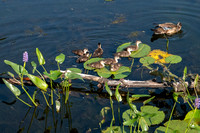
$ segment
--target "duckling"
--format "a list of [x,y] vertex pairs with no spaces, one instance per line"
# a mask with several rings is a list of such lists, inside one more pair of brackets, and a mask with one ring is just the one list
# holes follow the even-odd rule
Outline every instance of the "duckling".
[[131,45],[125,48],[128,49],[126,48],[131,48],[132,51],[137,51],[139,47],[139,44],[142,43],[140,40],[138,40],[134,43],[137,45]]
[[155,29],[150,29],[155,32],[153,33],[155,34],[161,34],[172,35],[180,31],[182,27],[182,25],[179,21],[177,24],[169,23],[158,24],[156,27],[159,27]]
[[105,65],[105,61],[103,60],[89,64],[88,65],[88,66],[98,69],[103,68]]
[[82,56],[88,52],[90,51],[86,48],[85,47],[82,51],[81,49],[76,50],[72,50],[73,53],[77,55]]
[[76,61],[77,63],[81,63],[87,61],[89,59],[89,55],[90,55],[88,51],[87,53],[82,56],[79,57]]
[[115,53],[115,57],[117,55],[120,57],[129,57],[131,55],[131,51],[134,51],[130,48],[127,48],[127,51],[123,51]]
[[100,57],[103,53],[103,49],[101,47],[101,43],[98,43],[98,47],[94,52],[92,57]]
[[110,67],[110,71],[116,71],[123,65],[120,63],[112,63]]
[[120,59],[120,57],[118,56],[114,56],[114,60],[113,58],[110,58],[104,59],[106,65],[109,65],[113,63],[118,63],[118,59]]

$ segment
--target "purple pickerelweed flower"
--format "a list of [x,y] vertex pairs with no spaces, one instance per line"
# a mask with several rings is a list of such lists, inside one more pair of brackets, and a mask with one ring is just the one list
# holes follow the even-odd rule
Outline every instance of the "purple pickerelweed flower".
[[200,108],[200,98],[196,98],[195,101],[195,107]]
[[28,62],[28,52],[26,50],[23,54],[23,62]]

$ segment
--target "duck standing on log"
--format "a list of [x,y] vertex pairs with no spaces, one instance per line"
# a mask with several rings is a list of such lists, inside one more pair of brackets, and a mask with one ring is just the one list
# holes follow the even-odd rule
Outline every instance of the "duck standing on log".
[[101,43],[98,43],[98,47],[94,52],[92,57],[98,57],[102,56],[103,52],[103,49],[101,47]]
[[115,56],[124,57],[129,57],[131,55],[131,51],[134,51],[130,48],[127,48],[126,52],[125,50],[120,52],[118,52],[114,54]]
[[94,68],[99,69],[104,68],[105,64],[105,61],[103,60],[100,61],[91,63],[92,64],[88,64],[88,66]]
[[182,25],[179,21],[177,24],[169,23],[157,24],[155,28],[156,29],[150,29],[155,32],[153,33],[157,35],[161,34],[172,35],[180,31],[182,27]]
[[84,50],[79,49],[77,50],[72,50],[73,53],[77,55],[82,56],[86,54],[86,53],[90,51],[86,48],[82,49]]
[[118,63],[118,59],[119,59],[121,58],[117,55],[118,56],[114,56],[114,58],[108,58],[104,59],[106,65],[109,65],[113,63]]

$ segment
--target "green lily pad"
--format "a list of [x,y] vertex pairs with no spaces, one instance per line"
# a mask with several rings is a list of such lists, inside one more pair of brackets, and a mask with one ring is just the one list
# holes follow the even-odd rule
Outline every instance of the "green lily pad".
[[170,56],[165,58],[165,61],[168,63],[174,64],[178,63],[182,61],[182,58],[180,56],[176,55],[172,55]]
[[155,59],[151,57],[147,56],[147,57],[140,58],[139,62],[140,60],[140,64],[141,63],[145,66],[147,66],[154,63],[155,61]]
[[87,66],[89,65],[87,64],[90,64],[94,62],[97,62],[104,59],[105,58],[93,58],[89,60],[84,63],[84,68],[90,70],[96,69],[95,68]]
[[119,52],[123,50],[127,47],[131,45],[131,44],[135,44],[132,42],[126,42],[128,43],[124,43],[119,46],[118,47],[116,52]]
[[95,70],[100,77],[109,78],[112,74],[108,69],[104,67],[105,68],[97,69]]
[[188,122],[192,119],[193,119],[193,122],[199,124],[200,124],[200,110],[197,109],[196,111],[194,110],[189,111],[186,115],[184,120]]
[[139,49],[137,51],[133,51],[130,56],[130,57],[135,58],[140,58],[145,56],[148,55],[151,50],[151,47],[146,44],[139,44]]

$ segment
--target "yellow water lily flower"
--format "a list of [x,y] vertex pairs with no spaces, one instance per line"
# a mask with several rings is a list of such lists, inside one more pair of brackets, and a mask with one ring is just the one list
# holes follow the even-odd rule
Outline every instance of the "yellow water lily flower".
[[155,59],[155,63],[167,63],[165,60],[165,58],[170,56],[173,54],[169,54],[166,52],[162,51],[158,49],[152,51],[147,55]]

